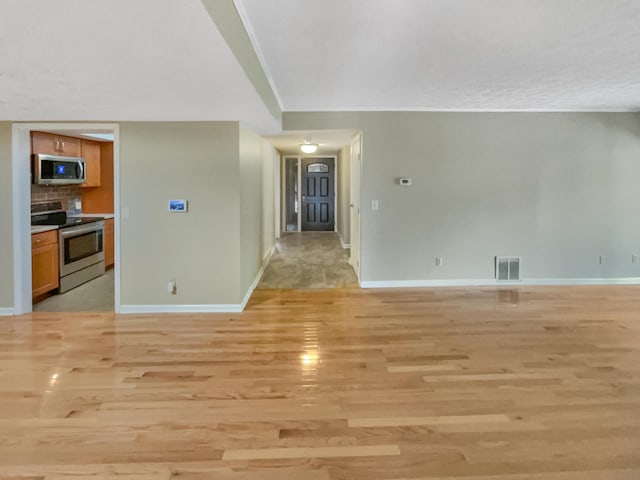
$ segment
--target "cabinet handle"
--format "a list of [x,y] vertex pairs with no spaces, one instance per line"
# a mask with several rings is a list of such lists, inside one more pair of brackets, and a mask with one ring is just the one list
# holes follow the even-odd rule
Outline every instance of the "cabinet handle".
[[61,142],[61,147],[60,151],[64,151],[64,142]]

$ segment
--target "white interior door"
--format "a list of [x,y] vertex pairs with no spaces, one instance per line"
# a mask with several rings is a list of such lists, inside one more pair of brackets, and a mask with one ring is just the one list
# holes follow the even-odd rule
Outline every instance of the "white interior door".
[[350,164],[351,168],[350,183],[350,211],[351,215],[350,228],[350,241],[351,245],[350,252],[350,262],[354,269],[358,278],[358,282],[360,282],[360,208],[361,175],[362,169],[362,138],[360,134],[351,142],[351,160]]

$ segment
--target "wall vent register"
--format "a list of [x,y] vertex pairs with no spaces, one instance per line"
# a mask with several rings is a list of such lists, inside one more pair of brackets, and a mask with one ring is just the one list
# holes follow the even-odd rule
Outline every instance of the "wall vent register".
[[495,271],[496,279],[500,281],[520,281],[520,257],[495,256]]

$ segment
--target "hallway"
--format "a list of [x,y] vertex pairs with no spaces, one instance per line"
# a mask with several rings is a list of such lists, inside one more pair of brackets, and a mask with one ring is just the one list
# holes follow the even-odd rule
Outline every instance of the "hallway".
[[357,279],[352,267],[348,262],[349,257],[348,250],[343,249],[335,232],[299,232],[294,233],[284,233],[276,243],[276,249],[257,288],[262,289],[303,289],[326,288],[358,287]]

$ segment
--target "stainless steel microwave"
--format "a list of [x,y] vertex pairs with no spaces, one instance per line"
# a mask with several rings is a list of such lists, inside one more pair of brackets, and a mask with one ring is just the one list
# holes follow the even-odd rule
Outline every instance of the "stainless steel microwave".
[[38,184],[52,185],[75,184],[80,184],[84,183],[86,179],[85,162],[84,158],[74,157],[66,157],[42,154],[33,155],[33,183]]

